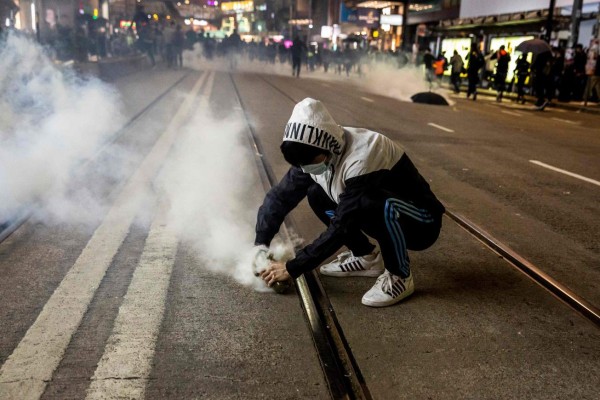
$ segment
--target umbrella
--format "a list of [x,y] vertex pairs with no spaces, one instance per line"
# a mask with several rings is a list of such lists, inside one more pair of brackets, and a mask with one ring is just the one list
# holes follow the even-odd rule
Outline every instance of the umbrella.
[[411,99],[414,103],[422,103],[436,105],[449,105],[445,98],[440,95],[436,93],[430,92],[421,92],[412,96]]
[[521,42],[514,50],[524,53],[532,53],[535,55],[543,53],[552,51],[551,46],[546,42],[540,39],[532,39]]

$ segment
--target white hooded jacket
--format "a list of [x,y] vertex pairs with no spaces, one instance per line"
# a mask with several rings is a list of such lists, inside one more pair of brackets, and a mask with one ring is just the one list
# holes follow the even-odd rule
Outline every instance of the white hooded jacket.
[[394,198],[406,200],[439,216],[444,212],[444,208],[431,191],[428,184],[420,175],[400,145],[381,134],[363,128],[342,127],[336,124],[321,102],[308,98],[297,104],[285,129],[283,140],[303,143],[326,150],[332,154],[327,171],[320,175],[305,174],[299,167],[292,167],[280,182],[270,190],[259,210],[256,229],[256,244],[269,245],[287,214],[304,198],[312,185],[318,184],[338,206],[335,217],[326,231],[312,243],[298,252],[295,259],[288,261],[286,266],[291,276],[296,277],[302,273],[317,267],[320,263],[333,254],[343,245],[345,232],[358,228],[354,225],[360,214],[374,210],[383,199]]

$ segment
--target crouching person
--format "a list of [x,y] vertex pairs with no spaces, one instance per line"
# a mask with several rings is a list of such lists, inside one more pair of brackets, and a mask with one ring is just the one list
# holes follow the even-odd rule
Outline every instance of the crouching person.
[[[415,289],[407,250],[422,250],[431,246],[439,236],[444,208],[401,147],[385,136],[365,129],[338,126],[321,102],[308,97],[296,105],[286,127],[281,148],[284,157],[291,167],[281,181],[268,192],[258,212],[255,243],[257,252],[266,250],[289,212],[306,196],[314,213],[328,227],[316,240],[299,251],[294,258],[285,263],[273,262],[259,274],[270,287],[276,282],[299,277],[302,273],[315,269],[344,245],[350,250],[339,255],[336,260],[320,267],[320,274],[337,277],[365,276],[377,278],[376,283],[361,299],[366,306],[381,307],[392,305],[411,295]],[[376,240],[377,244],[370,243],[368,236]]]

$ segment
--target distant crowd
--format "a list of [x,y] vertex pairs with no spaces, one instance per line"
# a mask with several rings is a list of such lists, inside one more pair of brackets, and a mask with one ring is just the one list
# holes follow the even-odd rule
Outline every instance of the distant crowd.
[[[475,45],[464,59],[456,50],[451,55],[442,52],[435,57],[427,47],[418,52],[390,51],[381,51],[369,45],[360,38],[347,38],[334,45],[328,43],[308,44],[297,35],[292,42],[267,40],[244,42],[236,31],[224,39],[217,38],[209,32],[196,32],[191,27],[184,29],[172,20],[167,23],[154,23],[145,13],[137,12],[132,21],[136,28],[115,29],[110,36],[103,25],[88,24],[87,33],[82,25],[73,31],[57,26],[54,35],[48,38],[47,43],[59,60],[87,61],[91,58],[119,57],[144,53],[153,67],[162,62],[169,68],[182,68],[184,63],[183,52],[198,47],[202,49],[202,57],[208,60],[223,58],[228,60],[230,68],[236,69],[240,63],[257,61],[265,63],[289,65],[291,74],[299,78],[301,74],[319,70],[325,73],[362,77],[372,64],[386,64],[392,68],[419,67],[424,70],[424,78],[432,87],[448,83],[457,94],[465,83],[467,98],[477,100],[478,88],[494,88],[497,92],[497,101],[502,101],[506,92],[516,92],[516,101],[525,103],[527,95],[535,96],[537,107],[542,108],[553,100],[564,101],[600,101],[600,50],[598,41],[594,42],[587,48],[580,44],[576,45],[572,57],[566,59],[566,49],[556,47],[532,56],[524,53],[517,58],[513,71],[509,71],[511,55],[503,46],[484,55]],[[506,80],[509,75],[513,76],[512,80]]]
[[521,54],[516,61],[512,80],[507,82],[511,57],[503,45],[497,51],[491,51],[485,56],[476,48],[472,48],[465,60],[455,50],[449,61],[443,51],[435,58],[427,48],[422,58],[425,71],[425,77],[432,85],[437,81],[440,85],[445,71],[450,70],[450,82],[455,93],[459,93],[462,81],[466,76],[467,86],[466,97],[477,100],[477,88],[484,85],[497,91],[496,101],[502,101],[504,93],[513,91],[517,93],[516,101],[525,103],[525,92],[536,97],[536,106],[542,108],[555,99],[559,101],[600,101],[600,47],[595,40],[587,50],[580,44],[576,45],[571,60],[565,59],[565,49],[555,47],[548,51],[532,54],[532,62],[528,62],[528,54]]

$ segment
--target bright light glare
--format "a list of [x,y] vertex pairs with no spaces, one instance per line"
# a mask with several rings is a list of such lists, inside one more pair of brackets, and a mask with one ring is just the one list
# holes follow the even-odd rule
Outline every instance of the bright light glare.
[[32,23],[32,27],[33,31],[36,31],[36,25],[35,20],[36,22],[35,11],[35,4],[33,3],[31,3],[31,7]]

